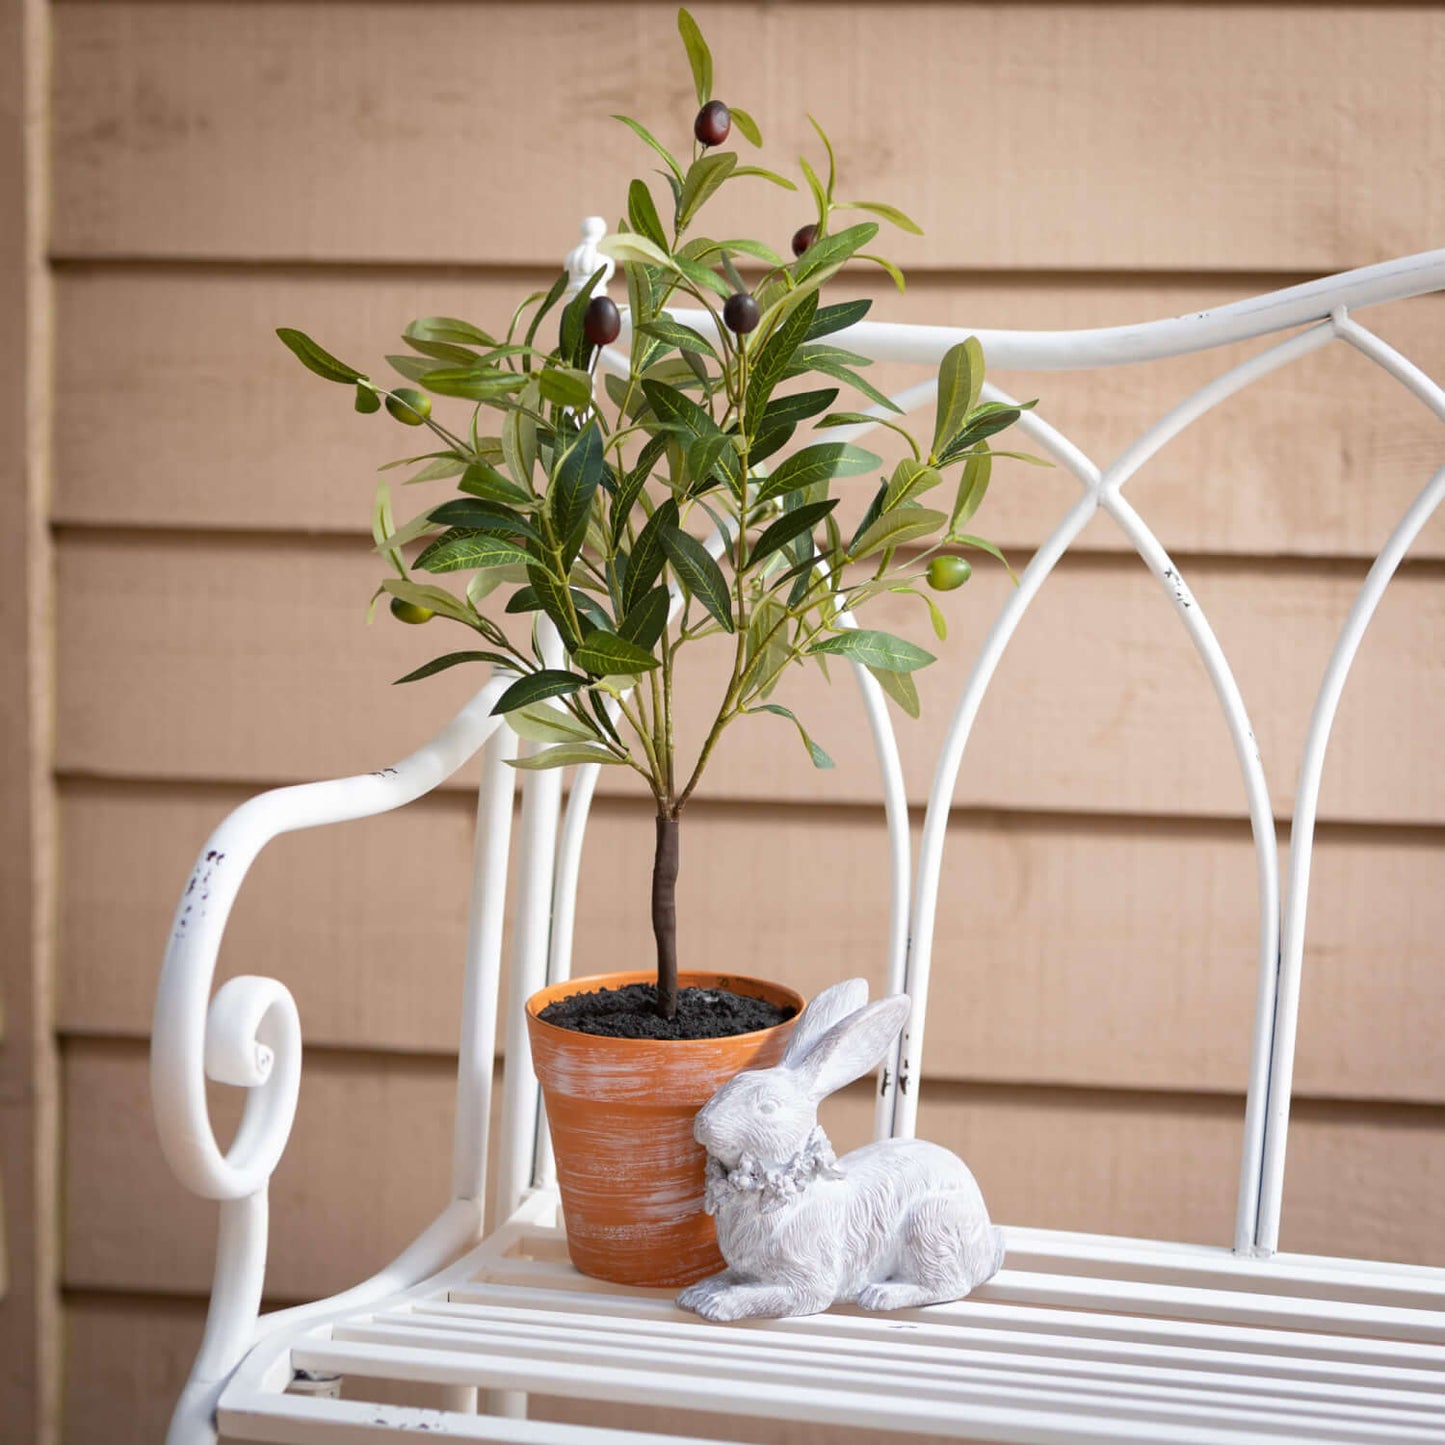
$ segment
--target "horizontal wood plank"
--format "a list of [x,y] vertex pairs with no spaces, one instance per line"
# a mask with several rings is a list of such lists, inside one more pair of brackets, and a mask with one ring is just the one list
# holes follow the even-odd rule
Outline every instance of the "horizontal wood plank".
[[[1242,1107],[1234,1099],[942,1085],[924,1092],[919,1133],[960,1151],[978,1176],[994,1216],[1005,1223],[1227,1243],[1231,1236]],[[454,1084],[450,1070],[382,1056],[318,1054],[308,1059],[295,1135],[273,1183],[269,1291],[284,1298],[330,1293],[365,1277],[405,1244],[445,1202]],[[67,1050],[65,1281],[69,1287],[195,1294],[210,1288],[216,1206],[184,1194],[161,1161],[147,1102],[147,1057],[142,1045],[73,1044]],[[1439,1109],[1303,1104],[1292,1125],[1282,1248],[1445,1264],[1445,1129]],[[865,1085],[830,1100],[823,1119],[840,1149],[861,1143],[871,1131],[872,1099]]]
[[164,1439],[170,1416],[200,1346],[206,1318],[203,1300],[124,1296],[87,1295],[65,1301],[64,1330],[66,1364],[62,1439],[65,1445],[152,1445]]
[[[272,334],[276,325],[299,325],[339,355],[380,377],[388,375],[382,357],[401,348],[396,335],[414,315],[461,315],[500,329],[520,296],[547,282],[549,273],[454,275],[90,266],[62,270],[57,293],[60,424],[56,436],[56,520],[91,525],[365,533],[377,466],[417,450],[415,433],[353,413],[349,393],[305,373]],[[1355,353],[1338,346],[1268,378],[1192,429],[1131,483],[1131,494],[1168,547],[1184,552],[1371,557],[1445,451],[1445,432],[1431,415]],[[987,281],[924,275],[901,297],[839,282],[839,294],[874,291],[877,315],[891,320],[977,327],[1085,328],[1189,313],[1235,300],[1253,289],[1247,280],[1041,277]],[[1158,416],[1249,348],[1139,368],[1026,376],[999,372],[994,379],[1013,395],[1042,398],[1040,414],[1105,463]],[[1003,462],[978,527],[1000,543],[1031,550],[1054,525],[1078,492],[1069,476]],[[1445,374],[1445,296],[1364,312],[1363,319],[1431,374]],[[447,494],[445,483],[420,491],[394,487],[399,517]],[[1427,527],[1412,555],[1445,557],[1445,515]],[[1099,527],[1081,539],[1085,548],[1128,549],[1117,530]],[[918,377],[903,367],[881,367],[879,383],[900,388]]]
[[[1254,854],[1243,828],[961,814],[951,827],[925,1063],[928,1079],[1238,1092],[1246,1081],[1255,985]],[[258,970],[282,979],[297,997],[308,1044],[446,1054],[455,1051],[473,812],[469,798],[452,794],[370,821],[282,837],[262,855],[232,915],[219,977]],[[1296,1094],[1445,1103],[1445,1068],[1436,1025],[1445,1004],[1445,894],[1435,885],[1445,843],[1426,837],[1328,829],[1316,855]],[[865,809],[739,807],[698,803],[687,814],[679,907],[685,961],[778,977],[809,996],[839,977],[861,975],[882,990],[888,905],[882,819]],[[243,796],[237,789],[151,789],[72,783],[63,788],[61,824],[67,883],[60,941],[60,1027],[70,1035],[143,1038],[149,1033],[154,979],[178,890],[206,833]],[[651,965],[646,887],[652,831],[645,806],[607,799],[595,807],[579,894],[577,973]]]
[[[466,644],[454,624],[402,627],[384,614],[370,633],[361,616],[380,569],[362,545],[336,542],[78,533],[64,537],[59,552],[58,767],[64,772],[153,779],[290,780],[366,771],[404,755],[435,731],[480,679],[465,667],[408,689],[385,684],[429,656]],[[956,797],[964,805],[1239,817],[1244,800],[1232,748],[1211,688],[1169,601],[1137,561],[1079,559],[1061,568],[1043,590],[1005,657],[977,725]],[[1445,775],[1436,765],[1440,699],[1445,696],[1445,583],[1428,569],[1404,572],[1387,593],[1356,663],[1337,721],[1320,814],[1329,819],[1431,823],[1445,820]],[[1287,812],[1314,689],[1360,581],[1357,566],[1303,569],[1201,561],[1182,569],[1230,660],[1249,706],[1278,810]],[[870,803],[878,797],[875,766],[855,689],[841,669],[831,690],[812,668],[779,690],[838,761],[837,772],[817,773],[779,720],[751,721],[725,735],[704,783],[708,797]],[[899,726],[912,799],[926,798],[934,759],[967,664],[1011,586],[997,567],[981,567],[971,585],[945,599],[952,623],[946,660],[920,673],[923,719]],[[679,684],[679,747],[691,757],[724,685],[700,647],[689,678]],[[915,600],[885,596],[870,608],[870,623],[937,645]],[[609,773],[604,788],[628,788]]]
[[[889,244],[901,261],[941,266],[1333,270],[1437,245],[1445,199],[1427,180],[1445,165],[1445,135],[1431,106],[1445,17],[1437,10],[1363,4],[1243,6],[781,4],[749,11],[701,6],[721,91],[759,115],[773,160],[819,150],[804,117],[810,108],[835,134],[846,194],[889,199],[916,214],[929,236]],[[651,167],[648,152],[605,118],[626,109],[683,147],[695,107],[668,5],[404,6],[230,4],[225,7],[138,3],[61,5],[56,12],[54,248],[59,254],[529,262],[553,255],[584,213],[617,214],[628,178]],[[755,181],[719,207],[719,224],[785,239],[807,208]],[[555,62],[558,36],[586,69]]]
[[[270,1238],[266,1292],[286,1301],[316,1297],[351,1286],[383,1267],[441,1211],[448,1199],[456,1073],[450,1062],[357,1055],[307,1055],[294,1131],[270,1189]],[[149,1100],[148,1057],[143,1046],[86,1044],[69,1046],[64,1064],[67,1099],[64,1145],[68,1198],[63,1270],[66,1285],[208,1294],[215,1246],[216,1204],[191,1195],[174,1179],[160,1151]],[[212,1116],[221,1145],[228,1143],[243,1102],[237,1090],[212,1085]]]

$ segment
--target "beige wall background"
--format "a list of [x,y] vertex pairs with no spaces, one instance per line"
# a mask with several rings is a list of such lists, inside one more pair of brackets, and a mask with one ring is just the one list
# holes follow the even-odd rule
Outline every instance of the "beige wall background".
[[[155,1440],[200,1336],[216,1211],[184,1194],[159,1159],[147,1099],[147,1033],[158,964],[177,890],[210,827],[254,790],[391,762],[441,725],[470,681],[455,674],[399,692],[388,681],[451,641],[432,630],[362,622],[377,571],[366,534],[375,469],[414,439],[301,371],[271,333],[296,324],[348,358],[379,362],[411,316],[449,312],[494,325],[554,273],[584,214],[613,214],[649,156],[606,116],[621,109],[675,134],[693,114],[671,4],[5,0],[0,38],[0,267],[7,314],[40,318],[0,365],[11,577],[0,594],[7,920],[3,1044],[6,1418],[74,1444]],[[715,51],[720,92],[753,110],[779,163],[808,145],[807,108],[833,132],[850,192],[902,204],[928,232],[889,246],[912,280],[878,315],[980,326],[1083,326],[1153,319],[1440,244],[1445,234],[1445,6],[1434,4],[728,4],[694,7]],[[965,1153],[1005,1222],[1229,1241],[1254,983],[1253,855],[1233,756],[1204,674],[1153,581],[1103,521],[1052,579],[1002,667],[965,764],[950,841],[921,1129]],[[1283,1247],[1445,1264],[1445,993],[1444,522],[1436,519],[1382,605],[1342,709],[1322,796]],[[309,1050],[299,1120],[275,1186],[269,1292],[279,1303],[344,1288],[388,1259],[434,1212],[446,1189],[471,809],[467,778],[398,816],[275,843],[237,907],[222,972],[267,971],[296,992]],[[1445,433],[1355,356],[1329,351],[1237,398],[1142,473],[1133,491],[1209,613],[1249,702],[1282,821],[1316,680],[1370,558],[1443,452]],[[853,971],[880,977],[887,896],[881,815],[854,699],[806,683],[795,699],[840,767],[815,775],[782,727],[737,732],[689,817],[681,901],[688,956],[747,961],[809,990]],[[584,872],[580,966],[614,967],[646,950],[647,808],[625,788],[601,797]],[[1217,359],[1090,376],[1001,376],[1102,459],[1219,366]],[[1009,585],[984,567],[951,604],[954,662],[923,675],[924,717],[902,733],[913,800],[920,805],[962,665]],[[978,525],[1022,563],[1072,497],[1067,477],[1003,466]],[[1365,318],[1435,375],[1445,374],[1445,300],[1429,299]],[[781,242],[803,218],[799,201],[737,187],[737,223]],[[836,1113],[839,1140],[862,1136],[869,1103],[856,1093]]]

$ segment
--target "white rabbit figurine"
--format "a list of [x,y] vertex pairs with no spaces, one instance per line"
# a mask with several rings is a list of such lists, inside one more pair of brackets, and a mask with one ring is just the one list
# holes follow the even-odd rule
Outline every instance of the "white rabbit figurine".
[[721,1087],[695,1118],[694,1135],[708,1152],[706,1210],[716,1216],[719,1244],[729,1268],[681,1291],[677,1304],[714,1321],[817,1313],[837,1302],[854,1302],[869,1310],[888,1310],[956,1300],[997,1273],[1005,1256],[1002,1231],[991,1225],[979,1187],[961,1159],[936,1144],[910,1139],[891,1139],[866,1145],[837,1160],[816,1116],[820,1100],[876,1066],[909,1013],[909,999],[901,994],[869,1004],[866,980],[853,979],[824,990],[805,1010],[779,1066],[743,1072]]

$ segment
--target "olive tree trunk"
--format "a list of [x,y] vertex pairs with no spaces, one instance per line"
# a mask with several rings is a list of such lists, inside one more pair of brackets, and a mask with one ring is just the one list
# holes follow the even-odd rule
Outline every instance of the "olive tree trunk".
[[656,946],[658,1012],[665,1020],[675,1017],[677,1002],[676,888],[679,865],[679,818],[674,814],[659,814],[656,819],[656,833],[651,900],[651,913]]

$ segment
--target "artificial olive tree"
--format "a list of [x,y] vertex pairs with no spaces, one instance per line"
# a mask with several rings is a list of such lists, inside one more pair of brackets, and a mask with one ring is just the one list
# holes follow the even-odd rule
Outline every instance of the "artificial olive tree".
[[[662,161],[663,212],[645,179],[630,182],[624,228],[601,244],[625,274],[631,329],[626,374],[596,379],[598,350],[620,337],[619,308],[597,291],[601,270],[566,300],[567,275],[523,301],[499,333],[445,316],[415,320],[403,334],[411,354],[387,358],[412,387],[386,388],[292,329],[277,334],[314,373],[354,388],[357,411],[388,413],[441,439],[410,482],[452,481],[457,494],[396,528],[383,481],[373,517],[377,546],[395,572],[380,585],[401,621],[447,618],[476,634],[484,646],[446,653],[399,681],[413,681],[462,663],[486,663],[517,675],[495,706],[521,735],[543,745],[515,766],[535,769],[591,762],[634,769],[657,805],[652,901],[660,1013],[673,1016],[677,973],[675,900],[680,818],[724,732],[740,718],[769,713],[793,723],[816,767],[833,764],[775,692],[793,665],[839,657],[864,664],[905,713],[919,712],[912,673],[935,659],[923,647],[888,633],[839,623],[883,593],[914,593],[926,603],[940,638],[945,622],[918,583],[947,591],[968,579],[967,550],[998,551],[966,528],[990,484],[991,438],[1017,420],[1020,408],[980,401],[984,356],[973,338],[951,349],[941,362],[935,425],[927,451],[888,414],[899,409],[861,374],[869,363],[835,338],[869,311],[867,299],[823,304],[822,289],[850,261],[874,261],[903,285],[896,266],[865,251],[880,227],[874,219],[837,227],[841,212],[865,212],[916,233],[914,222],[888,204],[835,200],[836,160],[820,126],[827,178],[799,161],[817,214],[792,237],[789,259],[757,239],[713,239],[698,231],[707,202],[722,186],[761,180],[795,190],[794,183],[721,147],[737,132],[755,148],[762,141],[751,115],[712,96],[712,55],[686,10],[678,16],[699,99],[691,157],[684,163],[636,120],[618,116]],[[732,655],[707,733],[685,755],[675,731],[675,692],[681,655],[710,639]],[[909,452],[884,476],[880,457],[850,442],[822,439],[795,446],[800,427],[850,426],[877,418],[904,437]],[[835,516],[843,485],[872,492],[860,522],[845,536]],[[433,415],[431,396],[470,402],[470,414],[455,431]],[[561,667],[545,662],[538,618],[555,628],[566,657]],[[678,305],[701,309],[711,319],[705,335],[669,314]],[[860,395],[873,412],[834,409],[842,389]],[[461,592],[416,579],[416,574],[465,578]],[[542,329],[561,304],[556,334]],[[745,283],[739,265],[762,275]]]

